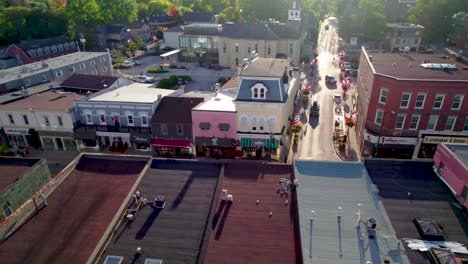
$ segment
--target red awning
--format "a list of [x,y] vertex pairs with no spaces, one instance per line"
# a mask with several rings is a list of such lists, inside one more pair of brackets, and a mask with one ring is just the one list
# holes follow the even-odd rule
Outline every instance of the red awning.
[[182,139],[153,139],[152,142],[153,145],[161,147],[172,147],[189,148],[191,143],[191,141],[190,140]]

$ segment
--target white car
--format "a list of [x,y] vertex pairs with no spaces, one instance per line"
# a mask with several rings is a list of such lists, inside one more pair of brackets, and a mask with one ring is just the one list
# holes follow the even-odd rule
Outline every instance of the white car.
[[152,77],[151,77],[144,75],[140,75],[135,77],[134,76],[133,81],[140,83],[154,83],[155,81],[156,80]]
[[346,69],[352,68],[351,67],[351,63],[349,62],[344,62],[344,65]]
[[128,67],[126,68],[130,67],[135,66],[135,63],[131,61],[127,60],[120,64],[122,67]]

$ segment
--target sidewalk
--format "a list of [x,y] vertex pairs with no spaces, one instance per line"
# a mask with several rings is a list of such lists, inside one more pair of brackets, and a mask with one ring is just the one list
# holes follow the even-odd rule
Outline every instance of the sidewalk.
[[[360,149],[357,140],[356,134],[355,127],[347,129],[348,133],[347,139],[346,146],[344,151],[340,151],[336,146],[335,150],[337,154],[342,160],[349,161],[359,161],[361,160]],[[346,98],[345,105],[347,106],[348,112],[346,113],[354,111],[352,101],[352,95],[355,91],[355,89],[350,89],[348,93],[347,100]]]

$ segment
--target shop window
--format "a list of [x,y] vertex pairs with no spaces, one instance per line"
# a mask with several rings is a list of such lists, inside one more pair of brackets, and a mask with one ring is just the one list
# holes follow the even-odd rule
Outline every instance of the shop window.
[[205,131],[209,131],[210,129],[211,124],[207,122],[200,122],[199,126],[201,130]]
[[422,109],[424,108],[424,104],[426,96],[426,94],[425,93],[421,93],[417,95],[415,105],[415,109]]
[[159,147],[159,152],[162,153],[170,153],[174,154],[175,152],[175,148],[173,147]]
[[160,124],[161,128],[161,134],[166,135],[168,134],[168,129],[167,124]]
[[409,129],[411,130],[415,130],[419,127],[418,126],[420,118],[420,115],[412,115],[410,122],[410,124]]
[[408,108],[411,96],[411,93],[403,93],[401,98],[400,107],[400,108],[404,109]]
[[433,109],[441,109],[443,105],[443,100],[444,102],[445,95],[441,94],[437,94],[434,101]]
[[377,109],[376,113],[375,122],[376,124],[381,125],[382,125],[383,118],[384,112],[383,110]]
[[63,125],[63,118],[61,116],[57,116],[57,119],[59,126],[63,127],[64,123]]
[[455,116],[449,116],[447,119],[446,124],[444,130],[451,130],[449,131],[453,130],[456,120],[457,117]]
[[451,110],[460,110],[461,106],[463,101],[464,95],[456,95],[454,98],[451,108]]
[[29,120],[27,115],[23,115],[24,124],[27,125],[29,125]]
[[229,131],[230,125],[227,123],[219,123],[219,124],[218,126],[220,131]]
[[15,124],[14,119],[12,114],[8,114],[8,117],[10,124]]
[[438,119],[438,115],[431,115],[428,120],[428,121],[426,129],[429,130],[435,130]]
[[179,135],[183,135],[184,131],[183,126],[182,124],[177,124],[177,134]]
[[380,92],[379,103],[384,104],[386,104],[387,99],[388,95],[388,89],[383,88]]
[[97,144],[96,140],[88,139],[83,139],[82,142],[83,146],[88,147],[96,147],[97,145]]
[[396,120],[395,125],[395,129],[403,129],[406,117],[406,114],[398,114]]

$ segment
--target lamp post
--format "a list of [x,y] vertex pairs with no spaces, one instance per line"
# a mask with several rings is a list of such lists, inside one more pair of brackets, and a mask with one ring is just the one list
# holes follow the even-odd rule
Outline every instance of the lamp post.
[[85,46],[86,40],[83,33],[80,33],[80,42],[81,42],[83,46],[83,50],[84,52],[86,51]]
[[384,124],[385,117],[387,113],[391,113],[393,115],[396,113],[393,111],[389,111],[391,112],[384,112],[383,117],[382,115],[382,120],[379,131],[378,140],[376,146],[376,150],[374,154],[375,154],[374,157],[377,157],[378,155],[378,150],[380,143],[382,131]]
[[312,210],[311,212],[310,223],[310,235],[309,252],[309,257],[311,260],[312,256],[312,243],[313,227],[313,221],[315,220],[316,212]]

